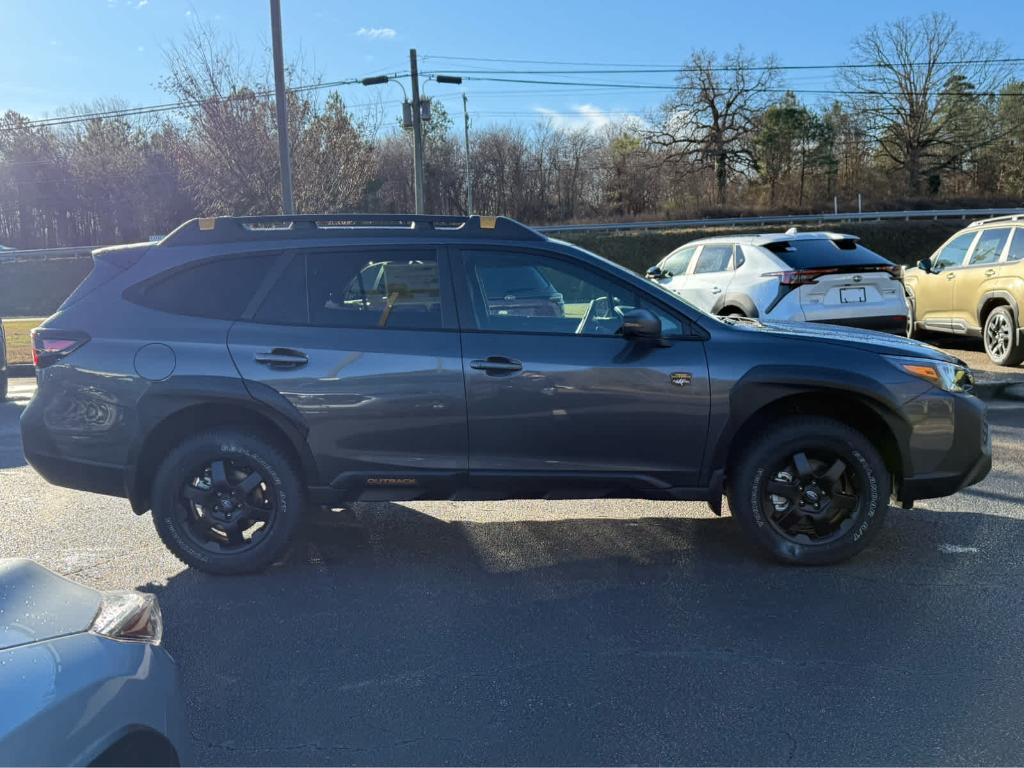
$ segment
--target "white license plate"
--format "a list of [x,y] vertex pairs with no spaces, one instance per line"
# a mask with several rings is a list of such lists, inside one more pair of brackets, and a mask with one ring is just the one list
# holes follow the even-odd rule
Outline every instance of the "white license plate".
[[840,297],[841,303],[861,303],[866,301],[865,288],[840,288]]

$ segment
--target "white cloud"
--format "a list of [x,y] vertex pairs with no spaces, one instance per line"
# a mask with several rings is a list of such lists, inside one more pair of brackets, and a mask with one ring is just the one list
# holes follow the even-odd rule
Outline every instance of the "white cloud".
[[137,2],[136,8],[142,8],[149,4],[149,0],[138,0],[138,4]]
[[635,116],[609,112],[592,104],[585,103],[571,106],[569,111],[561,111],[543,107],[535,107],[534,111],[543,117],[548,118],[556,128],[571,130],[583,128],[589,130],[599,130],[613,121],[622,122],[624,117],[627,121],[637,119]]
[[393,28],[385,27],[361,27],[355,34],[359,36],[374,40],[385,39],[392,39],[396,37],[397,33]]

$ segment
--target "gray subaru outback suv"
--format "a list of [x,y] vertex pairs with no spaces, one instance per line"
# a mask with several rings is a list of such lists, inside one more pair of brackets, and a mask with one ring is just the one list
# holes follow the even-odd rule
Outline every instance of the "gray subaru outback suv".
[[705,501],[720,514],[723,496],[750,539],[777,559],[797,563],[830,563],[856,554],[879,531],[891,496],[907,507],[920,498],[945,496],[984,478],[992,464],[984,404],[971,394],[972,375],[959,360],[918,342],[852,329],[714,318],[621,266],[504,218],[337,215],[190,220],[158,243],[97,250],[92,274],[33,335],[39,389],[21,417],[24,449],[30,463],[54,484],[128,498],[135,513],[151,511],[159,537],[186,565],[227,574],[263,568],[283,555],[307,507],[361,500],[552,498],[637,498]]

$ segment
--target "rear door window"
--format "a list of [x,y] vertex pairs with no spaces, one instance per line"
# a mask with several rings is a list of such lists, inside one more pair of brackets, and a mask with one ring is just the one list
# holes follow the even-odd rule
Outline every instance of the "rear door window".
[[820,237],[767,243],[763,246],[783,261],[786,265],[795,270],[840,267],[852,265],[863,266],[892,264],[888,260],[867,248],[852,238],[836,239]]
[[438,261],[434,250],[411,250],[397,251],[373,251],[345,250],[307,254],[307,284],[310,324],[317,326],[371,328],[437,329],[444,326]]
[[1016,227],[1014,231],[1007,254],[1006,262],[1014,262],[1024,259],[1024,227]]
[[980,265],[996,263],[999,259],[1011,230],[1007,228],[986,230],[982,232],[971,254],[969,265]]
[[242,316],[268,276],[278,253],[223,257],[175,269],[144,281],[126,291],[125,298],[149,308],[174,314],[225,320],[237,320]]

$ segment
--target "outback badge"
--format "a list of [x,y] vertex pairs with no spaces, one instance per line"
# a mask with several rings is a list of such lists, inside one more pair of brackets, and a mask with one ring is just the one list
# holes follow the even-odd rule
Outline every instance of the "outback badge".
[[673,372],[670,377],[671,382],[676,385],[682,387],[689,385],[692,381],[692,374],[685,372]]

